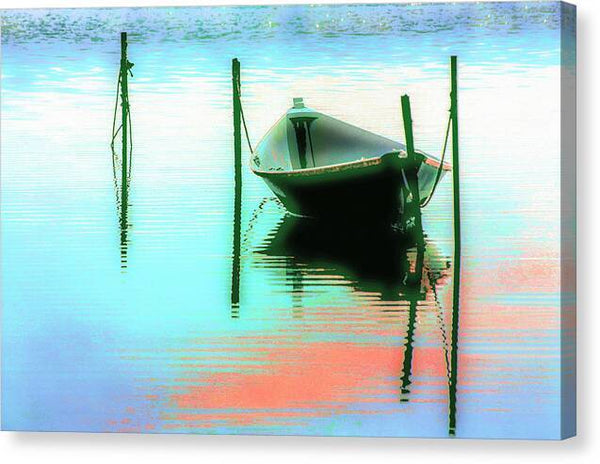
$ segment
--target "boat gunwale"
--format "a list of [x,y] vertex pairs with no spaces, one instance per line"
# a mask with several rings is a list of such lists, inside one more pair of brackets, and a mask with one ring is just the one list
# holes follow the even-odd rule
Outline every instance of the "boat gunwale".
[[[390,152],[374,157],[368,158],[342,163],[324,166],[309,168],[290,170],[271,170],[267,171],[253,168],[252,159],[250,159],[250,168],[253,173],[261,177],[268,177],[272,176],[281,177],[295,177],[310,176],[338,172],[366,167],[375,166],[382,164],[384,156],[390,154],[399,154],[404,152]],[[424,153],[416,152],[424,157],[423,163],[438,169],[441,164],[444,171],[450,171],[451,167],[448,163],[442,163],[438,160],[430,157]],[[406,155],[398,158],[401,159],[406,159]]]

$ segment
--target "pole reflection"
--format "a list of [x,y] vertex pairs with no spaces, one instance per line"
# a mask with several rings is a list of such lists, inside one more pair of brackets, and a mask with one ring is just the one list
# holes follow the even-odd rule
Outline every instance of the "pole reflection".
[[123,177],[119,178],[119,166],[120,160],[114,149],[112,150],[113,162],[113,181],[115,192],[115,199],[119,225],[120,247],[120,263],[121,269],[125,270],[128,266],[128,260],[129,232],[130,224],[128,218],[130,180],[130,176]]

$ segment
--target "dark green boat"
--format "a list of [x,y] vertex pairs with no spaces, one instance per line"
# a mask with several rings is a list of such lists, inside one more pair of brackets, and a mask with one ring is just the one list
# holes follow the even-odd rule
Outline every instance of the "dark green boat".
[[[263,179],[289,212],[295,215],[332,220],[342,220],[353,219],[388,222],[397,220],[403,213],[402,189],[406,188],[406,177],[403,172],[407,165],[406,147],[400,143],[349,124],[306,107],[301,98],[295,98],[293,107],[272,127],[258,144],[251,161],[251,170]],[[422,161],[418,169],[418,180],[421,203],[425,203],[432,193],[441,161],[422,152],[416,151]],[[441,176],[451,168],[445,164],[441,168]]]

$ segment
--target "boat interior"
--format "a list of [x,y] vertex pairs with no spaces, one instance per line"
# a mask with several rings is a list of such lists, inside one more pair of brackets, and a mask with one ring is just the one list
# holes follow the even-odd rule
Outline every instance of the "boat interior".
[[381,156],[386,153],[404,150],[405,146],[400,143],[378,135],[305,107],[301,98],[294,98],[294,105],[269,131],[257,146],[252,162],[255,169],[262,171],[290,171],[328,166]]

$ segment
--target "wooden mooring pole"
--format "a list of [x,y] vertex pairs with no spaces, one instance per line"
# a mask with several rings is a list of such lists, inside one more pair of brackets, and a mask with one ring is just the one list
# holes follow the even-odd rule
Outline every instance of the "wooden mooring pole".
[[241,140],[241,107],[240,92],[241,88],[240,69],[240,63],[236,57],[232,61],[232,84],[233,106],[234,148],[234,207],[233,230],[232,274],[231,293],[231,318],[239,318],[240,280],[240,263],[241,241],[241,212],[242,190],[242,169]]
[[418,181],[418,173],[421,162],[422,161],[415,151],[412,123],[412,117],[409,96],[404,94],[401,98],[402,115],[403,119],[407,153],[406,164],[402,174],[405,176],[406,187],[404,195],[404,218],[403,222],[406,230],[415,243],[419,246],[424,244],[420,203],[420,195]]
[[454,250],[452,319],[451,340],[451,348],[449,380],[449,435],[456,435],[456,405],[458,370],[458,338],[460,290],[461,234],[460,211],[459,164],[458,106],[458,89],[457,56],[451,56],[451,107],[452,133],[453,185],[453,220]]
[[234,136],[234,156],[235,172],[234,177],[236,188],[241,189],[241,184],[242,180],[241,175],[241,166],[242,162],[241,157],[241,141],[242,137],[241,130],[241,103],[240,94],[241,90],[240,67],[240,63],[236,57],[232,61],[232,75],[233,97],[233,114]]
[[459,146],[458,123],[458,102],[457,81],[458,77],[457,72],[457,56],[451,56],[451,105],[452,133],[453,185],[453,198],[454,220],[454,251],[455,257],[460,256],[461,244],[460,211],[459,165]]
[[122,162],[121,195],[121,207],[127,209],[128,193],[128,147],[127,138],[129,133],[128,128],[129,101],[128,98],[128,81],[129,63],[127,59],[127,32],[121,32],[121,53],[120,70],[121,86],[122,126],[121,130],[122,134]]

